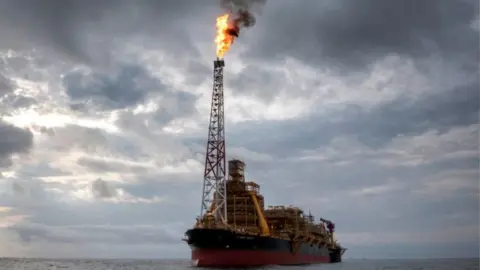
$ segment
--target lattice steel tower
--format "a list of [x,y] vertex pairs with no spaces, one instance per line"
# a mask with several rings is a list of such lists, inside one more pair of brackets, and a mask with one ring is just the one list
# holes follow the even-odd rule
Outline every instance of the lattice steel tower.
[[208,136],[205,163],[203,190],[201,210],[200,215],[201,220],[207,212],[211,211],[215,218],[216,222],[227,223],[226,190],[226,161],[225,142],[224,119],[224,103],[223,80],[223,74],[224,60],[218,58],[214,61],[213,84],[213,88]]

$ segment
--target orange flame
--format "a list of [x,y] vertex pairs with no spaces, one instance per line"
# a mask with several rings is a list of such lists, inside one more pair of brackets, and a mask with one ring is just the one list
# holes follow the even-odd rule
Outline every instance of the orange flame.
[[228,51],[230,47],[233,42],[234,38],[231,34],[228,33],[229,26],[228,23],[228,19],[229,15],[227,14],[223,14],[225,15],[219,16],[216,20],[216,35],[215,39],[216,49],[216,53],[218,58],[222,58],[227,51]]

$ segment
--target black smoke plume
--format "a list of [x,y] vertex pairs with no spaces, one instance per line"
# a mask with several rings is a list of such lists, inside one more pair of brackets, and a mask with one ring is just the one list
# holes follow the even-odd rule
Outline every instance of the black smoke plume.
[[221,0],[221,5],[228,13],[232,15],[230,23],[231,23],[231,27],[229,28],[228,33],[233,36],[238,37],[240,32],[240,28],[246,28],[254,26],[256,22],[255,15],[259,15],[261,12],[261,10],[266,3],[266,0]]

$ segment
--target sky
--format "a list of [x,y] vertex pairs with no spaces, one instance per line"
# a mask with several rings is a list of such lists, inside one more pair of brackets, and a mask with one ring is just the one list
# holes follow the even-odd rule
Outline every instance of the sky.
[[[463,257],[479,256],[479,3],[473,0],[405,0],[399,1],[357,0],[270,0],[256,8],[256,25],[242,31],[225,58],[225,89],[227,157],[244,159],[247,178],[260,184],[267,205],[295,205],[311,211],[317,221],[322,217],[335,222],[337,240],[348,249],[346,258]],[[212,85],[212,70],[214,57],[215,18],[224,13],[219,0],[111,0],[93,1],[71,0],[2,0],[0,6],[0,256],[40,257],[149,258],[190,258],[189,248],[181,239],[185,230],[192,227],[200,211],[204,156]]]

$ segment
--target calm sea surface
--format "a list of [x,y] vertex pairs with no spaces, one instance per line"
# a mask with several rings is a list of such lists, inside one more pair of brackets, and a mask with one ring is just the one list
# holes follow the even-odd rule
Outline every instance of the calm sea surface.
[[[0,269],[28,269],[32,270],[57,269],[84,270],[84,269],[107,270],[113,269],[130,270],[148,270],[152,269],[167,270],[171,270],[196,269],[190,266],[189,261],[175,260],[77,260],[25,259],[0,259]],[[479,269],[479,264],[478,259],[436,259],[432,260],[348,260],[339,264],[327,264],[306,266],[286,267],[277,266],[261,268],[256,269],[298,270],[305,269],[340,270],[435,270],[470,270]]]

